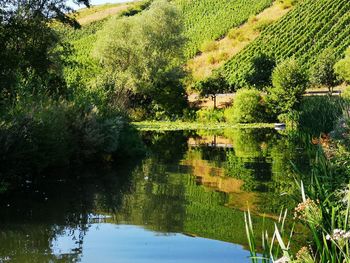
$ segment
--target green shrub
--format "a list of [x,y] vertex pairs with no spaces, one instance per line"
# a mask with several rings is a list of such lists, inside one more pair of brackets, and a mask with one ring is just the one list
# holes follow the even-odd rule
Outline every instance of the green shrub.
[[341,117],[342,113],[342,105],[340,97],[318,96],[313,97],[305,97],[302,101],[299,120],[300,129],[309,133],[313,135],[318,136],[322,133],[328,133],[332,131],[334,127],[336,121]]
[[296,60],[292,59],[288,59],[283,62],[276,67],[273,72],[272,77],[272,81],[273,87],[268,89],[268,94],[267,99],[269,110],[273,113],[277,115],[287,113],[298,108],[300,104],[303,95],[307,86],[307,77],[302,69]]
[[89,160],[97,161],[106,155],[111,156],[121,150],[119,143],[121,132],[124,128],[125,123],[121,114],[112,110],[107,114],[103,114],[94,106],[84,108],[80,108],[71,103],[64,101],[53,101],[46,99],[23,103],[19,103],[6,114],[0,122],[0,173],[6,170],[15,170],[15,174],[32,173],[37,173],[49,167],[65,166],[71,163]]
[[346,50],[345,54],[345,58],[336,63],[334,67],[335,71],[341,78],[341,79],[345,81],[350,82],[350,47]]
[[259,91],[254,89],[240,89],[236,94],[234,99],[233,106],[225,111],[225,117],[226,121],[234,123],[254,123],[263,122],[265,119],[265,109],[263,99]]
[[342,92],[341,96],[346,102],[350,102],[350,86],[347,86],[343,92]]
[[202,109],[197,111],[197,120],[201,122],[223,122],[225,119],[223,110],[217,109]]

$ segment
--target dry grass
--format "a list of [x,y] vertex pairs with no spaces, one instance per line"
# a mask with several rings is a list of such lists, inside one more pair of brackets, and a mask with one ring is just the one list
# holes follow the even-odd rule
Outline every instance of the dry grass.
[[[192,94],[188,96],[188,100],[191,105],[195,105],[200,108],[214,108],[214,103],[212,99],[210,98],[200,98],[198,94]],[[226,94],[218,94],[216,100],[217,108],[221,109],[222,108],[226,108],[229,106],[231,106],[235,95],[234,93],[228,93]]]
[[227,36],[222,39],[217,41],[213,41],[213,43],[206,43],[205,47],[211,47],[206,50],[204,49],[202,53],[189,61],[187,65],[188,69],[192,74],[193,78],[195,81],[203,79],[206,77],[210,76],[213,70],[220,67],[221,65],[243,49],[246,46],[258,37],[260,33],[265,27],[279,19],[292,9],[292,5],[287,7],[279,1],[276,1],[272,6],[266,9],[258,15],[250,17],[248,21],[240,27],[231,29]]
[[86,8],[79,10],[76,14],[76,18],[81,25],[85,25],[90,23],[104,19],[110,16],[115,15],[129,8],[132,3],[125,3],[123,4],[107,4],[95,6],[93,6],[90,8]]

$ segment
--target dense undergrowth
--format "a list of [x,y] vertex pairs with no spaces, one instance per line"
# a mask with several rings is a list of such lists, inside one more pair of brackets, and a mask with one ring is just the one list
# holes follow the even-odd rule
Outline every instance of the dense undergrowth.
[[[294,183],[300,191],[292,196],[300,203],[291,211],[282,211],[274,231],[263,230],[258,242],[265,244],[257,248],[257,233],[251,220],[249,211],[245,216],[246,229],[251,255],[252,262],[291,262],[295,263],[308,262],[312,263],[319,262],[349,262],[349,221],[350,212],[349,191],[350,169],[348,162],[350,156],[349,139],[350,130],[349,107],[349,102],[346,96],[342,98],[322,97],[309,97],[304,99],[300,116],[300,129],[305,135],[304,151],[308,151],[317,144],[317,150],[310,150],[315,153],[311,156],[311,171],[304,174],[299,171],[297,167],[294,168],[297,173]],[[285,226],[286,222],[292,222],[296,226],[302,223],[308,230],[308,238],[303,242],[301,247],[292,242],[298,237],[299,233],[293,228],[287,232]]]

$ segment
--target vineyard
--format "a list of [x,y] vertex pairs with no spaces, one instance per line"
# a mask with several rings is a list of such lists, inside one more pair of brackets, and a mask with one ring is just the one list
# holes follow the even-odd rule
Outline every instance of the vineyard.
[[221,70],[231,87],[238,88],[252,84],[247,82],[247,77],[253,70],[253,58],[259,54],[263,54],[276,59],[277,62],[287,58],[293,56],[299,60],[306,70],[312,65],[322,51],[327,48],[332,48],[336,56],[340,58],[345,50],[350,44],[350,1],[346,0],[321,0],[317,1],[311,0],[304,0],[297,5],[294,10],[289,13],[277,23],[273,24],[265,29],[260,36],[251,44],[224,65]]
[[202,45],[208,42],[218,39],[224,35],[233,27],[238,26],[247,21],[249,17],[258,13],[272,4],[273,0],[219,0],[221,1],[213,0],[175,0],[176,4],[180,7],[184,15],[185,33],[188,39],[188,42],[186,50],[186,57],[193,57],[199,50]]

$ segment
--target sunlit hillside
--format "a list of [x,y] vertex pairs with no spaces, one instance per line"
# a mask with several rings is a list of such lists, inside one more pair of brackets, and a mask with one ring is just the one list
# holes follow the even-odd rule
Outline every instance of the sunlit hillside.
[[309,69],[324,49],[331,48],[338,59],[342,57],[346,49],[350,44],[350,2],[346,0],[305,0],[299,2],[295,9],[288,14],[277,23],[270,26],[261,34],[261,36],[236,56],[231,59],[223,68],[224,74],[229,84],[238,87],[243,87],[247,85],[246,77],[252,70],[253,65],[252,58],[256,57],[256,54],[262,53],[272,57],[279,61],[292,56],[299,59],[305,69]]

